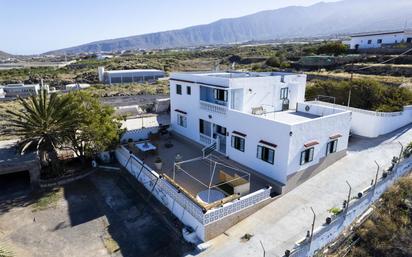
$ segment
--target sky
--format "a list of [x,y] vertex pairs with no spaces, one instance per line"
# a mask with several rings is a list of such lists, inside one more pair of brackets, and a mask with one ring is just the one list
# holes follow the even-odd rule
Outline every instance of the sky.
[[[320,0],[0,0],[0,51],[16,54],[39,54],[47,51],[60,49],[100,40],[130,36],[148,33],[182,28],[190,26],[209,23],[224,18],[238,17],[264,10],[270,10],[292,5],[307,6],[322,1]],[[334,2],[339,0],[323,0],[323,2]]]

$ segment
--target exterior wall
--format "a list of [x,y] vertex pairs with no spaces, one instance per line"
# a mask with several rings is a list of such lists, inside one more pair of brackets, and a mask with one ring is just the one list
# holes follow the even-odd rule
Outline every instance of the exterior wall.
[[405,106],[403,112],[397,112],[387,113],[370,111],[349,107],[322,102],[318,102],[314,101],[313,103],[328,106],[332,108],[346,109],[352,112],[352,116],[351,129],[352,133],[357,135],[366,137],[373,138],[389,133],[407,125],[412,123],[412,106]]
[[[324,113],[329,116],[320,117],[308,122],[297,123],[292,126],[291,131],[293,134],[290,138],[288,165],[287,174],[290,175],[298,171],[304,170],[314,165],[318,165],[326,155],[327,143],[331,141],[330,137],[337,134],[341,134],[341,137],[337,138],[338,143],[336,152],[346,151],[348,144],[351,120],[351,113],[340,110],[340,112],[335,114],[329,113],[335,111],[331,108],[326,108],[321,106],[317,106],[309,103],[298,104],[298,110],[306,113],[315,114]],[[314,156],[312,161],[303,165],[300,165],[301,152],[306,149],[304,144],[311,141],[317,141],[319,144],[313,146],[314,148]],[[310,105],[310,110],[306,112],[305,107]]]
[[6,96],[9,97],[22,96],[37,95],[39,90],[40,90],[40,86],[37,84],[35,85],[9,85],[4,87],[3,89]]
[[121,142],[125,143],[129,140],[127,139],[132,139],[133,141],[137,141],[144,140],[148,138],[150,133],[157,133],[159,129],[159,127],[155,126],[157,127],[141,128],[143,129],[130,130],[126,131],[121,137]]
[[157,79],[165,76],[165,73],[162,71],[128,71],[126,70],[121,72],[117,71],[105,71],[103,74],[103,81],[108,84],[123,83],[141,82],[156,81]]
[[230,215],[224,219],[219,220],[215,222],[205,226],[205,239],[208,240],[212,239],[223,233],[229,229],[229,228],[238,223],[242,220],[253,214],[255,212],[262,208],[274,200],[273,198],[271,199],[264,200],[253,205],[244,210],[244,211],[236,213]]
[[[356,49],[356,45],[359,45],[358,49],[379,48],[385,44],[394,44],[399,43],[406,42],[408,38],[412,38],[412,34],[402,32],[400,33],[387,34],[379,35],[374,35],[358,37],[352,37],[351,41],[350,42],[350,48],[352,49]],[[367,44],[369,40],[373,40],[371,44]],[[380,39],[383,41],[380,43],[376,42]]]
[[[257,116],[223,107],[225,111],[220,113],[200,108],[200,86],[182,79],[180,81],[171,80],[170,85],[171,107],[171,126],[174,131],[196,142],[206,145],[210,144],[201,140],[199,130],[199,118],[204,120],[227,128],[226,145],[226,155],[231,159],[283,184],[287,183],[287,177],[295,172],[303,170],[320,162],[321,158],[325,157],[327,144],[330,140],[329,137],[336,134],[342,135],[338,142],[337,152],[347,149],[351,118],[350,113],[344,110],[309,104],[311,108],[309,112],[305,111],[306,104],[294,104],[300,111],[325,117],[321,117],[295,124],[288,124]],[[280,77],[276,77],[275,82],[270,76],[267,81],[260,78],[254,78],[230,80],[230,89],[244,88],[244,94],[249,94],[248,88],[257,89],[264,88],[261,94],[255,94],[262,102],[267,89],[273,91],[273,86],[266,88],[266,84],[273,85],[277,82],[279,86],[279,93],[282,85],[291,82],[301,85],[295,90],[295,101],[303,99],[306,76],[291,76],[291,80],[287,81],[285,76],[285,83],[280,83]],[[257,147],[261,140],[278,145],[275,149],[274,165],[256,158]],[[300,155],[304,148],[304,144],[312,140],[318,140],[320,144],[315,146],[315,156],[313,161],[304,165],[300,166]],[[231,147],[231,138],[233,130],[246,134],[245,141],[245,152],[240,151]],[[182,114],[174,110],[182,111],[187,120],[187,128],[182,127],[177,124],[177,116]],[[176,84],[182,85],[182,95],[176,94]],[[187,95],[186,87],[191,86],[191,95]],[[244,106],[248,106],[247,98],[246,96]],[[289,136],[291,131],[294,136]],[[273,100],[272,95],[268,99]],[[274,98],[280,98],[278,94]]]
[[304,95],[306,84],[306,75],[301,74],[297,75],[293,75],[269,77],[260,77],[244,79],[234,79],[230,81],[230,89],[236,89],[240,88],[243,89],[243,107],[242,111],[250,113],[252,108],[261,106],[268,111],[281,111],[283,101],[280,97],[281,88],[288,88],[289,109],[294,109],[297,102],[301,102],[304,101]]

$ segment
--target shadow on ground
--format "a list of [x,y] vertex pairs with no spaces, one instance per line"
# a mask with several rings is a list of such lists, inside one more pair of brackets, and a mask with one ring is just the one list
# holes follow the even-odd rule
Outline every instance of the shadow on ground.
[[385,135],[380,136],[376,138],[369,138],[353,135],[355,136],[352,136],[349,142],[348,150],[356,152],[375,147],[381,144],[385,141],[391,139],[391,141],[395,141],[401,136],[408,131],[412,129],[412,124],[403,127],[397,130]]
[[[193,250],[193,246],[184,241],[181,234],[181,225],[157,199],[149,197],[149,192],[127,173],[106,173],[99,171],[85,178],[63,186],[63,190],[58,188],[31,193],[29,179],[24,173],[12,176],[2,176],[0,182],[0,215],[4,214],[17,207],[26,207],[32,210],[40,210],[44,207],[52,216],[54,211],[68,210],[68,220],[64,220],[60,214],[49,218],[49,222],[44,222],[44,226],[53,225],[48,228],[48,232],[55,233],[48,236],[48,243],[51,248],[59,242],[52,243],[59,238],[69,240],[71,245],[76,245],[77,240],[76,235],[98,235],[112,256],[123,256],[127,257],[144,256],[162,257],[167,256],[181,256]],[[54,209],[47,205],[49,200],[55,204],[60,203],[68,207]],[[82,249],[69,249],[77,256],[81,256],[82,250],[89,251],[95,251],[92,246],[90,250]],[[56,192],[64,192],[55,195],[63,196],[65,201],[50,198]],[[33,242],[25,242],[20,240],[28,250],[33,249]],[[19,230],[22,225],[13,233],[18,237],[22,236],[19,231],[32,231],[28,228]],[[90,256],[98,256],[100,252],[90,252]],[[35,226],[35,219],[26,226]],[[38,219],[37,223],[41,222],[41,215],[37,214]],[[39,235],[39,239],[46,234]],[[43,256],[50,256],[49,252]],[[59,249],[55,249],[57,254]]]
[[[64,187],[64,196],[68,203],[69,210],[70,226],[78,226],[100,217],[104,215],[107,220],[107,234],[110,235],[109,239],[102,236],[105,244],[119,255],[127,257],[142,256],[153,256],[157,257],[168,256],[181,256],[190,251],[193,247],[185,242],[182,237],[180,231],[180,225],[170,213],[154,198],[149,198],[149,192],[144,189],[140,184],[135,184],[127,178],[128,174],[110,173],[98,172],[85,179],[69,184]],[[118,246],[118,252],[116,248],[111,241],[112,239]]]

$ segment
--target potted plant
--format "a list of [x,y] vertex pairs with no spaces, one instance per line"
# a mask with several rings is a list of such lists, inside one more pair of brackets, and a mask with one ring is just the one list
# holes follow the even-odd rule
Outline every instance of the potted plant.
[[131,148],[132,148],[134,143],[132,138],[130,138],[126,141],[128,142],[128,147]]
[[158,157],[156,158],[154,163],[157,170],[161,170],[162,168],[162,164],[163,164],[161,159],[162,158]]

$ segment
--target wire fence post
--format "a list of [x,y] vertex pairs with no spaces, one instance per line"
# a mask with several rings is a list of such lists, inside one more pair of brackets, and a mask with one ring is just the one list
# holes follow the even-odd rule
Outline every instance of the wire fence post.
[[346,215],[349,209],[349,203],[350,201],[352,188],[349,182],[346,180],[347,185],[349,186],[349,190],[347,200],[345,212],[345,218],[346,216]]

